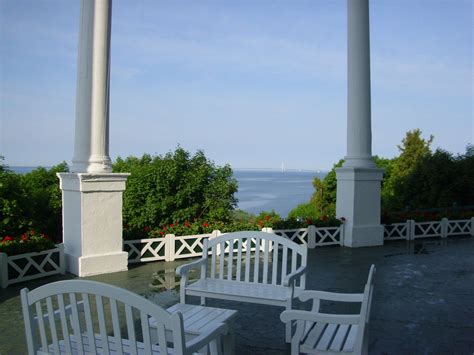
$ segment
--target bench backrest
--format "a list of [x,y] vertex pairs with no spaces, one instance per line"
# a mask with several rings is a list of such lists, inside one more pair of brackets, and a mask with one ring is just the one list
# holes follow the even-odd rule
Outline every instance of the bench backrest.
[[[56,353],[62,352],[71,353],[75,347],[78,354],[99,349],[105,353],[113,351],[119,355],[125,350],[138,353],[137,346],[142,348],[148,355],[152,353],[152,335],[159,340],[160,353],[167,354],[167,346],[165,328],[172,332],[173,348],[178,353],[183,353],[185,342],[182,329],[182,314],[171,314],[157,305],[142,297],[129,291],[110,285],[92,281],[80,280],[70,280],[47,284],[31,291],[26,288],[22,289],[21,296],[28,350],[30,354],[40,351],[48,351],[48,347]],[[149,317],[154,317],[157,321],[157,329],[149,329]],[[127,340],[122,343],[122,333]]]
[[[225,234],[215,238],[204,241],[203,257],[210,258],[210,265],[204,264],[201,270],[201,278],[207,277],[228,280],[277,285],[282,285],[285,277],[307,263],[307,248],[303,245],[299,245],[286,238],[274,234],[254,231],[244,231]],[[305,288],[305,275],[302,275],[296,283],[297,287]]]

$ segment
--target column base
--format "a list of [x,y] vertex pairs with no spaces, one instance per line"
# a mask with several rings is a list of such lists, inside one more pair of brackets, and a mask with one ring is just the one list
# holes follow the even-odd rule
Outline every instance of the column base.
[[375,168],[345,167],[336,169],[337,185],[337,192],[336,213],[338,218],[344,217],[346,220],[344,228],[344,245],[350,247],[359,247],[383,245],[383,239],[384,229],[380,222],[381,212],[381,181],[383,177],[383,170]]
[[117,252],[119,253],[101,255],[85,256],[77,256],[65,253],[67,270],[72,273],[80,277],[91,276],[100,274],[117,272],[122,271],[126,271],[128,268],[128,253],[124,252]]
[[350,227],[345,229],[344,236],[344,246],[351,247],[379,246],[383,245],[384,227],[381,225],[369,225],[367,226],[356,226]]

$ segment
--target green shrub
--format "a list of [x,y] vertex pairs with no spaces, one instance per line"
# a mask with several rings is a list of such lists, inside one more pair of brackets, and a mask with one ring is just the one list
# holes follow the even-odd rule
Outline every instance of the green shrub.
[[237,181],[233,178],[230,166],[219,167],[205,157],[204,153],[200,151],[192,155],[180,147],[174,151],[161,156],[152,156],[145,154],[141,158],[131,157],[124,159],[118,158],[113,165],[114,172],[128,172],[132,174],[127,181],[127,187],[124,193],[123,206],[123,219],[130,231],[139,231],[146,227],[152,230],[164,225],[176,224],[180,225],[187,221],[202,220],[228,222],[232,220],[232,212],[237,202],[233,194],[237,191]]

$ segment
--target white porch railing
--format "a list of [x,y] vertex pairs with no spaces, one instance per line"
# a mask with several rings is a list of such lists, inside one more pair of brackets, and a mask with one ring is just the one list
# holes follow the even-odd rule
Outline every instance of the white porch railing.
[[16,283],[44,277],[57,274],[65,274],[65,265],[64,248],[63,244],[60,244],[55,248],[38,252],[33,252],[10,256],[4,253],[0,253],[0,284],[3,289],[10,285]]
[[[205,234],[181,236],[169,234],[161,238],[155,238],[136,240],[128,240],[124,241],[124,249],[129,255],[128,263],[136,263],[152,261],[171,261],[183,258],[200,257],[203,249],[203,240],[209,238],[214,238],[223,234],[218,229],[209,234]],[[318,228],[314,226],[310,226],[307,228],[296,229],[274,230],[271,228],[262,228],[263,232],[273,233],[287,238],[299,244],[304,244],[311,248],[318,246],[333,245],[343,245],[343,226],[337,227],[326,227]],[[228,246],[223,252],[228,253]],[[257,246],[252,246],[253,251]],[[263,250],[263,246],[260,246],[260,250]]]
[[422,238],[427,238],[438,237],[445,238],[449,236],[464,235],[469,235],[474,236],[474,216],[470,219],[460,220],[448,220],[447,218],[443,218],[439,221],[421,222],[417,222],[413,220],[408,220],[404,223],[397,223],[386,225],[384,227],[384,240],[412,240]]

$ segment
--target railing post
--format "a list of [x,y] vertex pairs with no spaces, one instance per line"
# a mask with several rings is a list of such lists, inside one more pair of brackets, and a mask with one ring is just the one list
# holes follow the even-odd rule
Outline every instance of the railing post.
[[474,217],[471,217],[470,224],[470,235],[474,237]]
[[340,246],[344,246],[345,230],[345,224],[343,223],[339,226],[340,240]]
[[307,247],[312,249],[316,247],[316,227],[313,225],[308,225],[307,229],[308,233],[308,243]]
[[407,220],[407,240],[414,240],[415,238],[415,228],[416,224],[415,220]]
[[441,221],[441,237],[443,238],[447,238],[448,234],[448,219],[446,218],[442,218]]
[[164,238],[165,238],[165,261],[174,261],[175,259],[175,235],[173,234],[166,234]]
[[60,269],[60,273],[64,275],[66,272],[65,254],[64,251],[64,244],[62,243],[60,244],[58,244],[57,247],[59,250],[59,260],[60,266],[59,264]]
[[4,253],[0,253],[0,286],[5,289],[8,285],[8,258],[7,254]]

